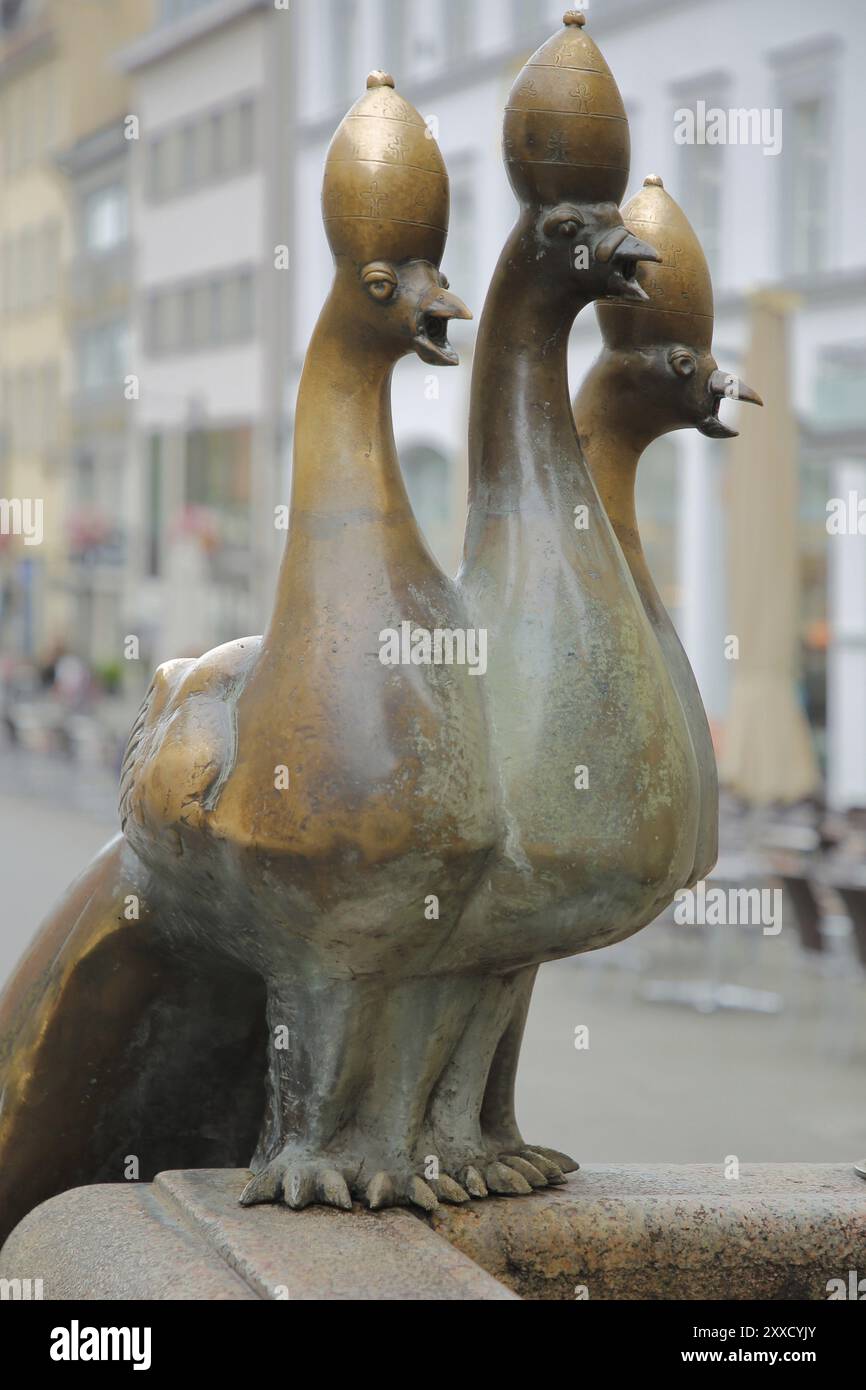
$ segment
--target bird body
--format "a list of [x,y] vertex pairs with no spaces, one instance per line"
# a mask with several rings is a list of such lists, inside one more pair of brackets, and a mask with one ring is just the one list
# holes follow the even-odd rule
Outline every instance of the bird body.
[[[615,82],[574,11],[518,78],[506,111],[505,158],[521,207],[489,291],[475,355],[470,426],[470,502],[463,569],[455,582],[439,570],[414,519],[399,467],[389,404],[394,364],[411,351],[437,368],[456,364],[446,324],[470,315],[439,270],[448,226],[448,179],[424,121],[379,72],[337,130],[324,168],[323,211],[335,276],[310,344],[297,400],[289,533],[268,630],[157,671],[131,734],[121,773],[121,831],[51,915],[0,1001],[0,1238],[35,1202],[78,1183],[121,1179],[125,1155],[136,1154],[143,1179],[168,1166],[251,1166],[243,1203],[431,1206],[562,1182],[575,1162],[552,1148],[527,1147],[515,1122],[513,1092],[522,1033],[538,963],[615,942],[646,924],[689,879],[696,863],[701,777],[683,682],[669,667],[675,654],[589,432],[599,488],[579,444],[568,393],[567,336],[576,314],[593,299],[644,304],[636,266],[659,255],[622,221],[618,208],[628,171],[628,127]],[[484,634],[486,670],[453,658],[455,649]],[[451,659],[430,658],[438,639],[449,639]]]

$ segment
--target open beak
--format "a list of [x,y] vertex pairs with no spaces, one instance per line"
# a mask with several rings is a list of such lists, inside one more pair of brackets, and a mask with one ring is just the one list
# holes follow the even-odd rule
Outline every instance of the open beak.
[[708,382],[708,389],[714,399],[711,413],[698,425],[699,432],[710,438],[725,439],[737,437],[739,432],[723,423],[719,417],[721,401],[726,397],[733,400],[763,406],[763,401],[756,391],[734,376],[717,369],[711,375]]
[[450,291],[439,289],[429,298],[423,301],[419,308],[417,332],[414,341],[415,349],[422,360],[433,365],[458,365],[459,357],[448,341],[447,330],[448,322],[453,319],[471,320],[473,315],[464,303]]
[[641,261],[660,262],[662,258],[654,248],[638,239],[623,226],[618,226],[604,236],[595,248],[595,259],[601,263],[611,265],[606,292],[607,296],[638,302],[648,301],[649,296],[636,279],[637,264]]

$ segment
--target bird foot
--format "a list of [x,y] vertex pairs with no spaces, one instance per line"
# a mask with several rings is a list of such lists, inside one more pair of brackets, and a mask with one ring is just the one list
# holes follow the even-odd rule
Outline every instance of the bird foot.
[[531,1159],[532,1154],[539,1156],[558,1169],[563,1177],[569,1173],[578,1171],[580,1166],[578,1162],[565,1153],[552,1148],[528,1144],[520,1147],[516,1152]]
[[479,1199],[492,1195],[526,1195],[539,1188],[564,1184],[566,1172],[573,1171],[579,1166],[565,1155],[549,1149],[542,1150],[521,1144],[498,1153],[494,1152],[461,1167],[456,1172],[462,1186],[471,1198]]
[[492,1195],[526,1195],[539,1188],[564,1184],[566,1173],[577,1170],[578,1164],[560,1151],[521,1144],[506,1152],[487,1154],[473,1162],[452,1165],[454,1172],[440,1170],[436,1177],[422,1177],[408,1165],[397,1163],[378,1168],[366,1162],[347,1161],[343,1156],[301,1157],[283,1150],[249,1181],[240,1197],[240,1205],[283,1204],[297,1211],[318,1203],[350,1211],[354,1199],[374,1210],[400,1206],[413,1207],[429,1212],[442,1203],[460,1205]]
[[351,1211],[352,1198],[345,1174],[330,1160],[303,1160],[280,1154],[248,1182],[239,1199],[242,1206],[283,1203],[296,1211],[316,1203]]
[[[486,1175],[489,1189],[494,1192],[512,1195],[523,1194],[543,1187],[561,1185],[566,1182],[566,1173],[574,1170],[579,1166],[565,1155],[552,1150],[522,1145],[499,1155],[498,1161],[488,1166]],[[522,1180],[515,1183],[515,1175]]]
[[374,1168],[368,1163],[347,1162],[339,1157],[303,1158],[284,1152],[278,1155],[250,1180],[240,1197],[240,1203],[245,1206],[269,1203],[286,1205],[297,1211],[318,1203],[350,1211],[354,1199],[374,1210],[398,1206],[416,1207],[431,1212],[441,1203],[464,1204],[470,1200],[470,1195],[487,1195],[482,1180],[472,1181],[472,1193],[451,1174],[440,1172],[436,1178],[424,1179],[407,1165],[395,1164],[385,1168]]

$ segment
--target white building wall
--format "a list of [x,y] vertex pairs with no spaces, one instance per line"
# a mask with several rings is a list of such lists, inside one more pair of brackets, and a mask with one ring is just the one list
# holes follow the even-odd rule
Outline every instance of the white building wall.
[[148,139],[203,110],[262,89],[265,76],[265,18],[256,11],[138,71],[136,87],[136,109],[140,117],[142,137],[136,149],[133,173],[133,210],[136,238],[138,301],[133,352],[142,381],[138,420],[141,430],[181,423],[192,409],[202,411],[216,424],[255,419],[263,409],[261,343],[148,360],[143,343],[143,310],[151,289],[245,264],[257,265],[261,262],[265,197],[265,169],[154,204],[145,197]]

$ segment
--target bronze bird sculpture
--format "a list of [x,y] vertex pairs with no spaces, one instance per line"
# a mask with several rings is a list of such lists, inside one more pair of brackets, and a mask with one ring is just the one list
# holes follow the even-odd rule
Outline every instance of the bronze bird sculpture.
[[468,909],[460,940],[465,950],[476,946],[499,977],[500,1007],[491,1009],[484,1047],[490,1059],[480,1122],[488,1146],[517,1154],[525,1148],[514,1113],[514,1075],[538,963],[600,947],[626,937],[651,921],[689,880],[695,859],[700,775],[683,710],[659,643],[579,445],[569,395],[566,344],[575,317],[586,304],[602,297],[628,311],[646,301],[637,266],[660,257],[623,222],[618,208],[629,174],[629,128],[617,85],[578,12],[567,12],[562,29],[532,57],[514,84],[505,117],[504,157],[521,212],[500,258],[483,312],[474,361],[470,425],[469,513],[460,583],[474,622],[489,628],[488,694],[493,754],[502,787],[506,833]]
[[471,317],[439,271],[448,221],[448,181],[441,155],[419,114],[395,92],[392,78],[377,72],[335,135],[326,162],[322,209],[335,263],[334,283],[310,345],[298,399],[290,529],[268,632],[159,669],[129,740],[121,778],[121,833],[45,923],[0,1002],[0,1192],[3,1233],[40,1199],[79,1183],[121,1179],[131,1156],[142,1179],[165,1167],[247,1165],[255,1171],[244,1201],[324,1202],[349,1208],[353,1196],[381,1205],[468,1197],[438,1164],[426,1115],[438,1080],[478,989],[436,973],[435,964],[499,834],[482,687],[466,665],[382,662],[383,635],[392,630],[453,633],[467,628],[462,598],[434,562],[412,514],[396,457],[390,406],[391,371],[408,352],[440,367],[457,363],[447,335],[448,319]]
[[711,351],[714,313],[711,277],[701,246],[681,208],[666,191],[659,176],[651,176],[622,212],[626,225],[637,235],[648,237],[661,256],[659,263],[642,267],[638,277],[649,298],[642,305],[604,299],[595,307],[605,346],[581,386],[575,402],[577,428],[583,452],[657,638],[685,715],[700,774],[700,808],[695,858],[690,883],[706,877],[716,862],[718,847],[718,779],[711,733],[694,673],[650,573],[642,547],[635,507],[635,480],[640,457],[654,439],[677,429],[696,428],[711,439],[731,438],[737,433],[719,419],[719,407],[727,394],[747,403],[763,404],[752,388],[719,370]]
[[[538,963],[618,941],[647,923],[694,874],[704,787],[689,714],[643,588],[600,462],[598,490],[579,443],[568,393],[566,340],[577,312],[594,299],[642,311],[655,252],[618,213],[629,170],[628,126],[615,81],[575,11],[517,78],[505,117],[505,161],[521,208],[488,294],[474,364],[470,429],[470,503],[463,569],[455,582],[442,575],[416,525],[399,469],[389,395],[394,364],[411,351],[437,367],[455,364],[446,324],[469,315],[440,272],[448,221],[448,181],[440,153],[419,115],[379,72],[337,130],[326,161],[322,211],[336,269],[299,385],[289,535],[268,631],[158,670],[130,738],[121,776],[121,831],[43,927],[0,1001],[0,1236],[39,1200],[80,1183],[149,1176],[166,1167],[252,1167],[243,1203],[432,1206],[556,1183],[576,1164],[555,1149],[526,1145],[514,1117],[513,1088],[523,1026]],[[487,672],[459,658],[472,635],[486,638]]]

